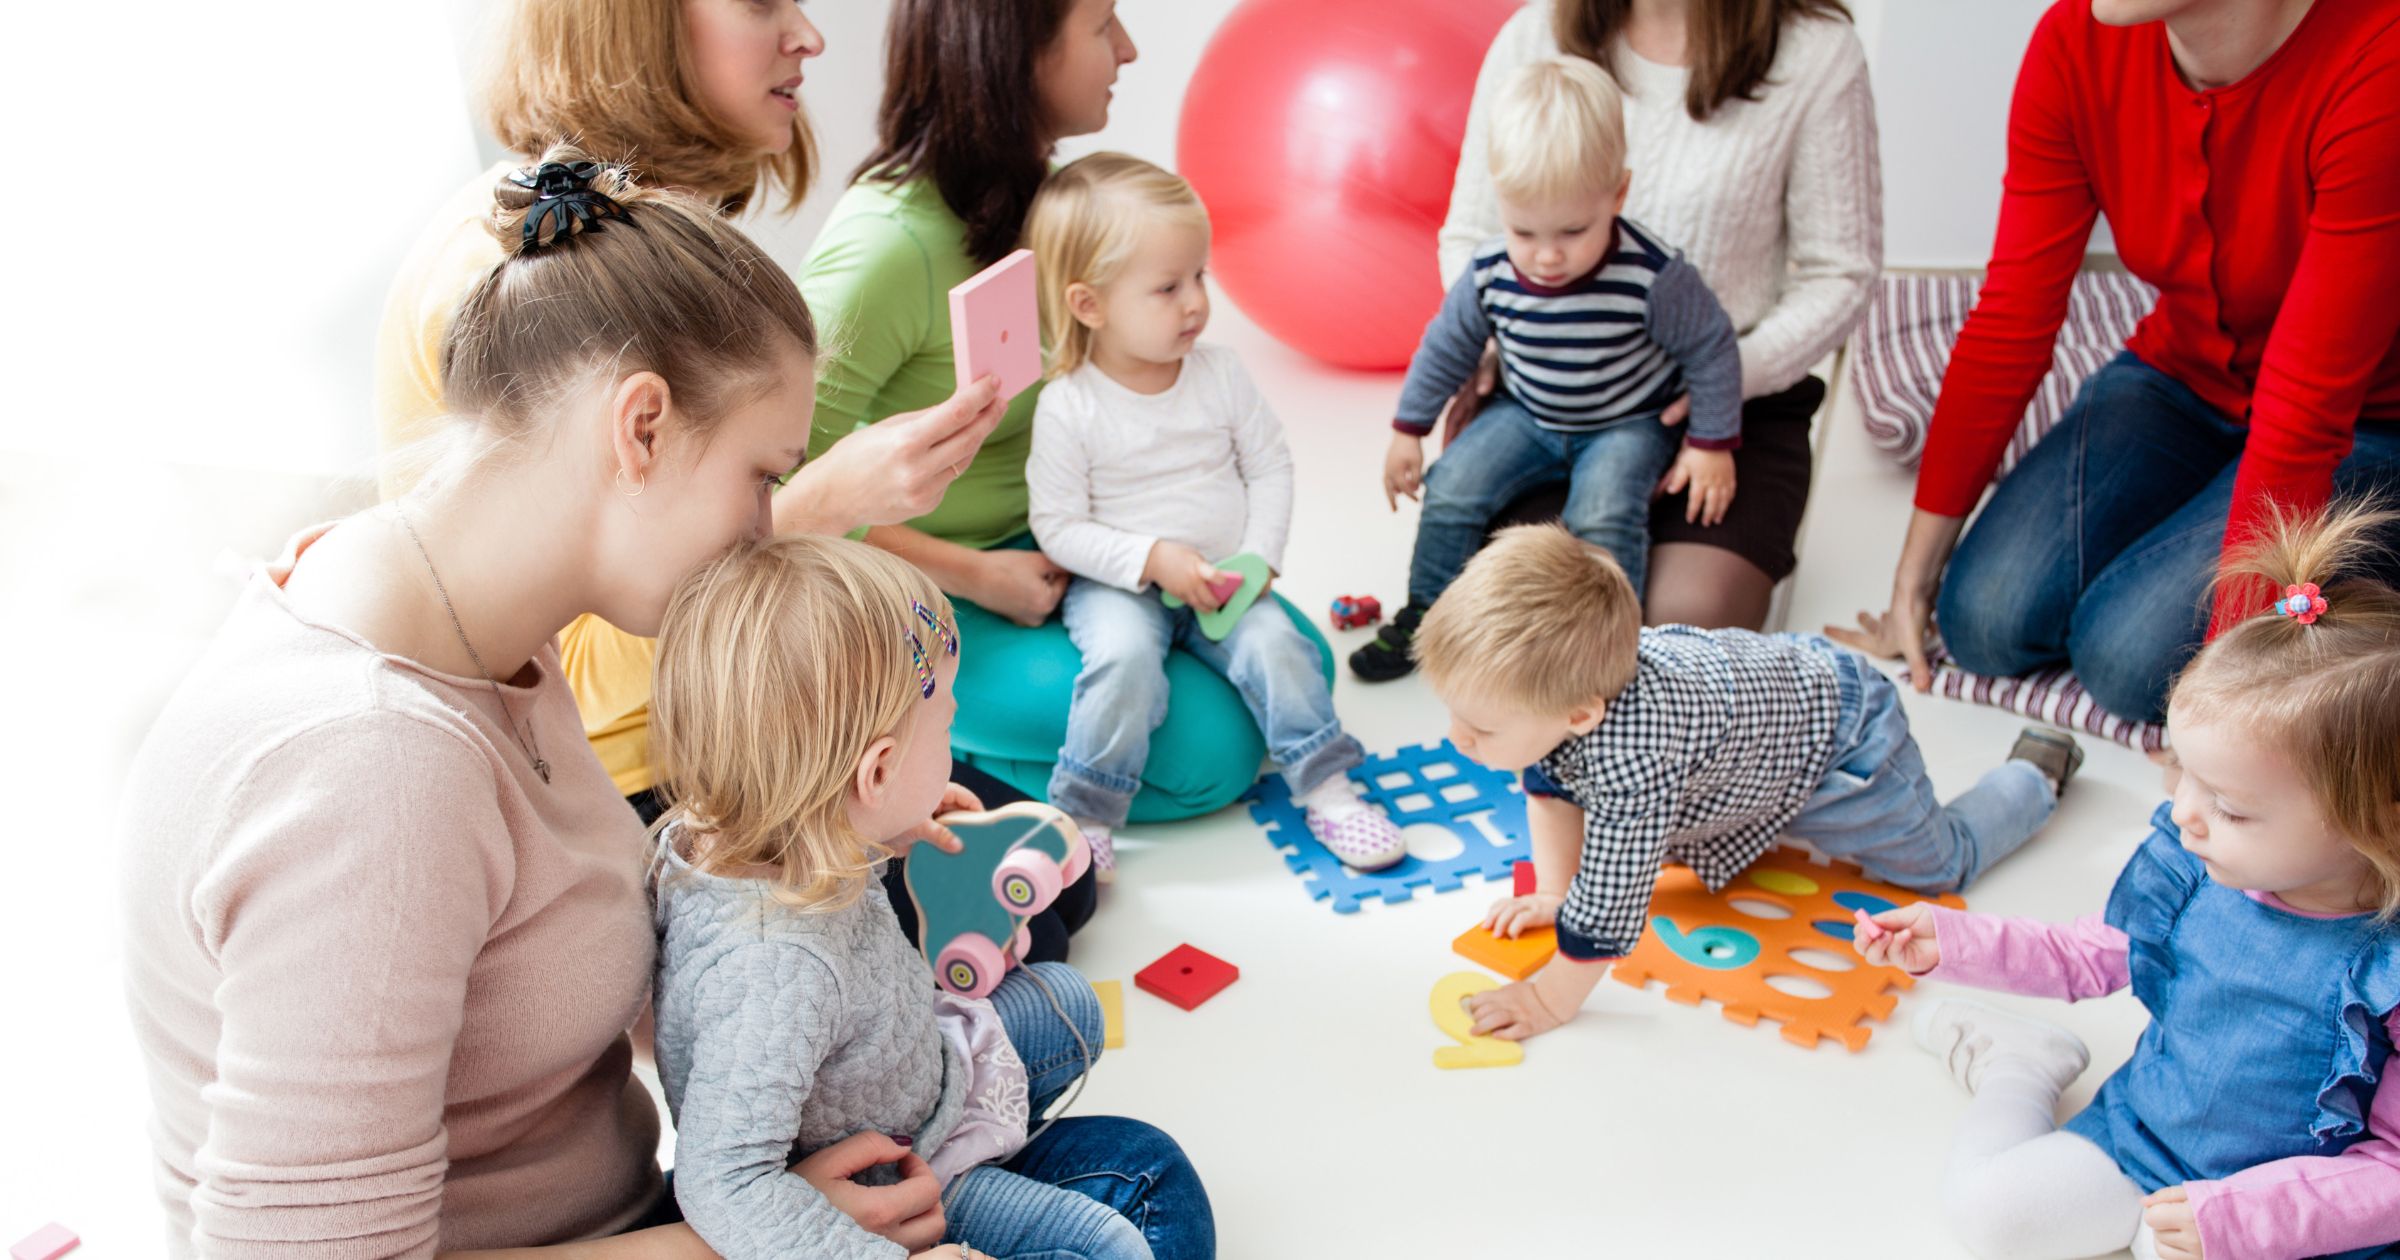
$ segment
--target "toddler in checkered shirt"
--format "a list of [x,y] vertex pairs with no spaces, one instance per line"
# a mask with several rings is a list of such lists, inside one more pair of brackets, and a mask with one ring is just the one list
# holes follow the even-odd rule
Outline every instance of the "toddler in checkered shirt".
[[1559,1026],[1576,1013],[1609,963],[1631,951],[1648,921],[1649,900],[1663,860],[1686,864],[1713,890],[1722,888],[1784,834],[1863,867],[1871,877],[1925,892],[1960,889],[2030,838],[2046,822],[2083,755],[2064,733],[2028,727],[2005,762],[1945,806],[1935,794],[1892,683],[1864,660],[1820,637],[1642,625],[1639,598],[1615,560],[1554,524],[1509,528],[1471,562],[1417,631],[1412,651],[1451,714],[1450,740],[1470,758],[1524,775],[1537,891],[1495,903],[1484,924],[1504,937],[1555,924],[1560,952],[1535,978],[1471,998],[1476,1032],[1518,1041]]

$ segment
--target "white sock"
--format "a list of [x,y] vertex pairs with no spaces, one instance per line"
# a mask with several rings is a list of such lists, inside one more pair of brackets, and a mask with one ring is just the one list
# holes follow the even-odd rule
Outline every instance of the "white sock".
[[1334,816],[1363,811],[1371,806],[1350,790],[1348,775],[1336,773],[1297,798],[1295,802],[1306,808],[1314,809],[1327,816]]

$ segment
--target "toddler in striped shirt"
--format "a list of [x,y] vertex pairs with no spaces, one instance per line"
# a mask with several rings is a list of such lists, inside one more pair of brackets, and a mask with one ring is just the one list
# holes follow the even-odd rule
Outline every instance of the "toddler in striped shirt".
[[[1721,521],[1735,491],[1733,450],[1740,444],[1741,372],[1735,328],[1695,267],[1644,229],[1620,216],[1629,184],[1622,102],[1606,72],[1582,58],[1531,63],[1508,81],[1495,103],[1488,151],[1506,234],[1482,245],[1430,324],[1407,374],[1383,474],[1388,502],[1423,496],[1406,606],[1350,663],[1362,680],[1383,681],[1411,672],[1408,644],[1422,617],[1480,545],[1491,519],[1515,497],[1545,484],[1569,483],[1564,522],[1576,535],[1611,552],[1639,593],[1645,582],[1652,492],[1688,490],[1694,520]],[[1489,404],[1428,472],[1422,443],[1446,403],[1475,373],[1487,342],[1498,346],[1499,386]]]

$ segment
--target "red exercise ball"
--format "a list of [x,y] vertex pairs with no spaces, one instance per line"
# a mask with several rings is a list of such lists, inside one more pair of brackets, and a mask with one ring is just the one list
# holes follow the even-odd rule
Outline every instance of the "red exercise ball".
[[1214,224],[1212,267],[1228,295],[1266,331],[1303,353],[1344,368],[1388,369],[1405,366],[1442,298],[1435,242],[1447,208],[1473,89],[1487,46],[1522,0],[1246,0],[1229,14],[1204,51],[1185,98],[1178,136],[1178,165],[1206,203]]

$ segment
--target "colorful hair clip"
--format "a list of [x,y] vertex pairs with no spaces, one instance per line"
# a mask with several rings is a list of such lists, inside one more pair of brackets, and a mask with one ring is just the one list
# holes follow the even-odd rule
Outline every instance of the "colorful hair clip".
[[2313,624],[2329,606],[2316,583],[2304,583],[2287,586],[2283,598],[2274,605],[2276,613],[2290,617],[2304,625]]
[[573,163],[547,162],[532,170],[519,169],[508,176],[510,182],[535,193],[536,199],[522,225],[522,240],[525,246],[538,246],[543,225],[552,224],[551,244],[572,236],[577,229],[596,230],[604,219],[627,219],[625,207],[590,185],[602,168],[598,162],[582,161]]
[[940,621],[920,602],[912,601],[912,606],[916,617],[926,625],[943,644],[949,656],[958,655],[959,644],[955,633]]
[[[903,632],[909,640],[922,698],[931,698],[936,688],[936,676],[913,625],[909,625]],[[911,601],[916,619],[924,623],[952,658],[958,654],[958,640],[954,632],[933,615],[921,602]]]

